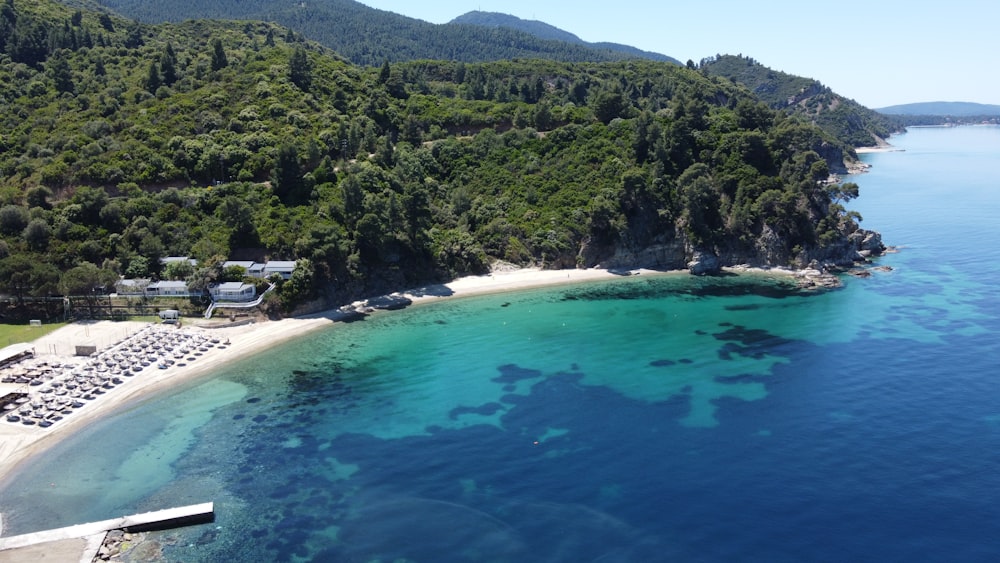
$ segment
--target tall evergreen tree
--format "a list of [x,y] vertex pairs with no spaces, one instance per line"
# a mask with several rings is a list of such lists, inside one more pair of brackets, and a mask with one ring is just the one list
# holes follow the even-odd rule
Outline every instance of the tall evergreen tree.
[[75,89],[73,78],[70,66],[65,56],[60,52],[50,60],[48,65],[54,81],[56,90],[61,93],[72,93]]
[[127,48],[132,49],[136,49],[144,45],[144,40],[142,36],[142,28],[140,23],[135,22],[129,29],[124,45]]
[[213,41],[213,49],[211,63],[211,67],[213,71],[218,71],[228,66],[228,60],[220,38]]
[[8,41],[14,32],[17,20],[17,13],[12,0],[6,0],[0,7],[0,53],[7,52]]
[[306,185],[304,178],[304,174],[296,147],[287,143],[279,148],[276,162],[271,179],[274,193],[286,204],[293,204],[300,203],[306,199],[304,193]]
[[156,62],[151,62],[149,66],[146,79],[144,85],[145,89],[154,94],[161,84],[161,79],[159,69]]
[[301,47],[296,47],[291,56],[289,63],[289,77],[291,81],[303,91],[308,91],[312,82],[312,67],[305,50]]
[[41,22],[32,22],[29,20],[20,22],[15,26],[13,35],[9,40],[8,51],[12,60],[38,68],[45,59],[48,52],[46,29]]
[[110,16],[106,13],[102,13],[99,17],[99,23],[101,24],[102,28],[109,32],[114,32],[115,30],[113,21]]
[[168,43],[164,52],[160,60],[160,66],[163,84],[169,86],[173,85],[177,81],[176,64],[176,55],[172,47],[172,44]]

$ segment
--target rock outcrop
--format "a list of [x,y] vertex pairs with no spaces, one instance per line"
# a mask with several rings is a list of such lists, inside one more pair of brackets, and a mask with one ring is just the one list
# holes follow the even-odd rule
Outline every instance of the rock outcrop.
[[655,242],[642,246],[625,243],[598,245],[584,244],[577,256],[577,264],[586,267],[599,267],[611,269],[642,268],[665,270],[687,269],[692,275],[713,275],[728,267],[745,266],[761,268],[787,268],[800,271],[800,284],[804,287],[835,287],[840,284],[832,274],[844,271],[859,263],[865,263],[869,258],[887,252],[879,232],[862,229],[858,229],[832,244],[823,247],[789,250],[789,243],[771,228],[765,225],[758,237],[750,242],[734,241],[731,247],[713,246],[694,246],[680,230],[670,238],[661,235]]
[[687,263],[687,268],[692,275],[703,275],[716,274],[721,271],[721,265],[718,257],[713,253],[701,251],[697,251],[693,254],[692,260]]

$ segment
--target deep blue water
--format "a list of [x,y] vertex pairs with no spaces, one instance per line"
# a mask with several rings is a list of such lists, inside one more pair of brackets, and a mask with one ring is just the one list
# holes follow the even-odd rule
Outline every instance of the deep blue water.
[[913,129],[891,141],[905,151],[865,155],[873,170],[856,178],[863,195],[849,205],[902,251],[877,260],[893,268],[827,293],[803,296],[778,281],[754,277],[708,279],[669,275],[445,301],[338,326],[265,353],[101,423],[52,449],[0,489],[0,508],[12,533],[209,500],[216,501],[217,523],[158,534],[168,561],[789,561],[996,561],[1000,556],[1000,397],[998,277],[1000,128]]

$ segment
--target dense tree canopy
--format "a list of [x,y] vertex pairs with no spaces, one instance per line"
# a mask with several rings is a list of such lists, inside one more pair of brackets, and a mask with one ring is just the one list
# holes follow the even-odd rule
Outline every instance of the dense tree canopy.
[[750,57],[727,55],[719,55],[702,60],[700,67],[709,76],[721,76],[747,87],[774,109],[783,109],[809,120],[834,136],[854,146],[873,146],[893,133],[901,131],[903,124],[901,120],[875,112],[837,94],[816,80],[792,75],[767,68]]
[[[307,261],[308,266],[280,291],[285,306],[319,294],[340,297],[485,271],[493,259],[548,266],[589,266],[606,261],[618,249],[633,250],[673,241],[731,256],[759,256],[759,237],[768,236],[768,262],[806,263],[842,241],[857,225],[840,204],[857,194],[855,185],[828,185],[829,170],[848,155],[849,147],[807,121],[767,106],[746,89],[694,69],[656,62],[568,63],[534,60],[469,63],[428,60],[359,68],[293,33],[269,23],[196,21],[149,26],[53,3],[4,0],[0,22],[12,29],[0,51],[0,285],[18,297],[80,291],[89,283],[107,284],[118,276],[212,281],[223,275],[211,266],[234,254]],[[207,265],[192,272],[163,267],[161,256],[190,255]]]
[[276,22],[335,51],[358,65],[379,66],[385,61],[398,62],[426,59],[458,60],[476,62],[523,58],[539,58],[564,61],[613,61],[631,59],[670,61],[670,57],[613,44],[586,44],[581,41],[556,40],[506,25],[478,24],[434,24],[387,11],[374,9],[354,0],[325,0],[321,2],[276,2],[272,0],[172,0],[168,2],[150,2],[146,0],[96,0],[101,4],[125,16],[144,22],[178,22],[193,19],[260,20]]

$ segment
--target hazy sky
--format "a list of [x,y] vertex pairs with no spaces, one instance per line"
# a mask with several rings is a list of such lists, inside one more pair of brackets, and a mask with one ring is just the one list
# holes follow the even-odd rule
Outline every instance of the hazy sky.
[[443,23],[472,10],[507,13],[524,19],[541,21],[573,33],[588,42],[610,41],[669,55],[683,62],[717,54],[742,54],[776,70],[817,79],[840,94],[871,108],[922,101],[964,101],[1000,104],[1000,33],[996,32],[1000,6],[996,0],[951,0],[946,2],[914,0],[842,0],[826,2],[803,0],[664,0],[657,2],[624,2],[585,0],[435,0],[426,3],[409,0],[360,0],[366,5],[435,23]]

